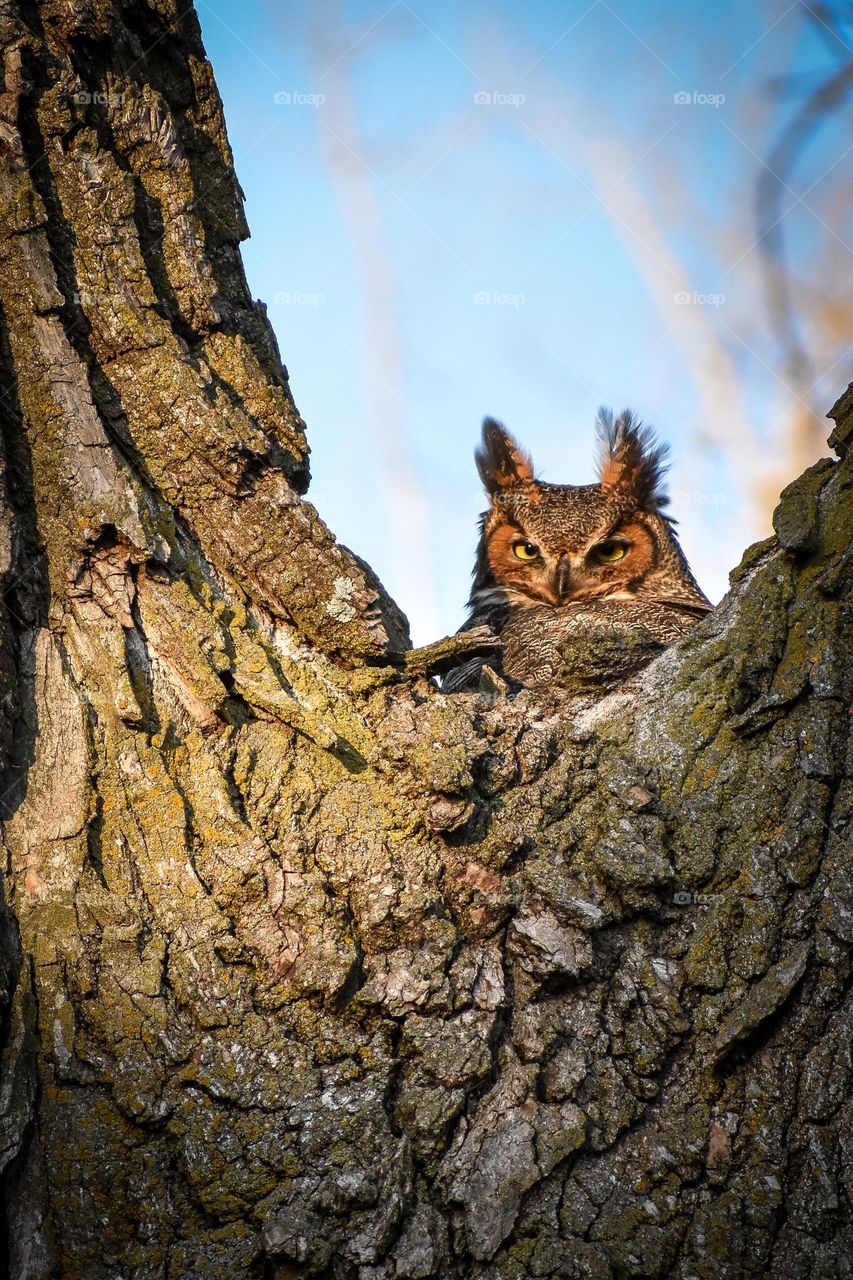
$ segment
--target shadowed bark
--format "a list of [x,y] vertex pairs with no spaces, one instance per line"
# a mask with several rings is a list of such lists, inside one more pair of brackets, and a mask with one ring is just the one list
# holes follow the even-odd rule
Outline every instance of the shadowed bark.
[[409,651],[405,622],[366,565],[337,543],[307,501],[306,441],[263,309],[248,297],[237,245],[246,232],[219,102],[193,13],[172,2],[46,1],[5,10],[1,126],[4,481],[0,557],[6,604],[0,637],[6,913],[0,919],[2,1250],[10,1278],[324,1278],[779,1277],[829,1279],[851,1274],[850,944],[853,939],[849,714],[853,692],[850,599],[852,393],[835,406],[837,461],[820,461],[782,495],[774,538],[749,551],[716,613],[624,690],[599,701],[440,694],[428,675],[446,664],[454,643]]

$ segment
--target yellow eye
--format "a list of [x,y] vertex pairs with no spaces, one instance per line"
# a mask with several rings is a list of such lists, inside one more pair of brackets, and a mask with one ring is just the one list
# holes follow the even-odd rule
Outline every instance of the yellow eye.
[[623,558],[626,554],[628,550],[628,545],[620,541],[610,540],[598,544],[593,550],[592,554],[595,559],[602,563],[613,563]]
[[513,551],[516,557],[527,562],[536,559],[540,555],[538,546],[529,542],[518,542],[513,545]]

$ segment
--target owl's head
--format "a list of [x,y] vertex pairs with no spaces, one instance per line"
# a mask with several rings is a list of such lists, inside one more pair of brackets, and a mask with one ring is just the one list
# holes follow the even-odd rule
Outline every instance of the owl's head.
[[580,486],[547,484],[535,478],[531,458],[501,424],[489,418],[484,421],[482,441],[474,456],[491,506],[484,516],[471,605],[474,610],[496,606],[525,607],[544,604],[557,606],[604,597],[619,599],[642,597],[707,608],[709,604],[693,579],[664,510],[668,502],[663,486],[667,448],[628,410],[615,419],[610,411],[601,409],[596,423],[599,443],[598,483]]

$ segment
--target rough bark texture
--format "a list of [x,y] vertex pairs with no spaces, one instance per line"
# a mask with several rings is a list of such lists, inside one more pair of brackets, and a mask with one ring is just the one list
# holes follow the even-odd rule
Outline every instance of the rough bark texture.
[[836,406],[838,462],[819,462],[783,494],[773,539],[748,553],[722,606],[632,688],[597,703],[439,693],[426,674],[446,653],[407,654],[406,624],[366,566],[336,542],[306,501],[306,442],[263,310],[247,294],[237,246],[245,230],[219,103],[193,14],[171,1],[47,0],[4,11],[4,90],[1,98],[4,534],[0,554],[7,605],[0,642],[8,912],[0,919],[0,1002],[4,1010],[0,1131],[5,1275],[22,1278],[417,1277],[783,1277],[828,1280],[851,1275],[850,943],[853,939],[849,722],[853,677],[850,606],[853,394]]

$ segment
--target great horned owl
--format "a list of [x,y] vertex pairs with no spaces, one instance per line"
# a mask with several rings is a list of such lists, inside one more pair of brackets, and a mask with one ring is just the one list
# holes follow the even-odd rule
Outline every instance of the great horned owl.
[[[673,521],[663,513],[669,500],[662,486],[667,448],[628,410],[616,418],[603,408],[598,414],[599,483],[581,486],[548,484],[535,479],[531,459],[500,423],[486,418],[475,461],[491,505],[482,518],[466,629],[486,625],[502,639],[502,674],[518,684],[534,688],[556,688],[573,693],[605,692],[617,687],[695,625],[712,608],[691,573],[673,531]],[[482,659],[467,662],[445,677],[443,688],[448,691],[477,688],[483,663]]]

